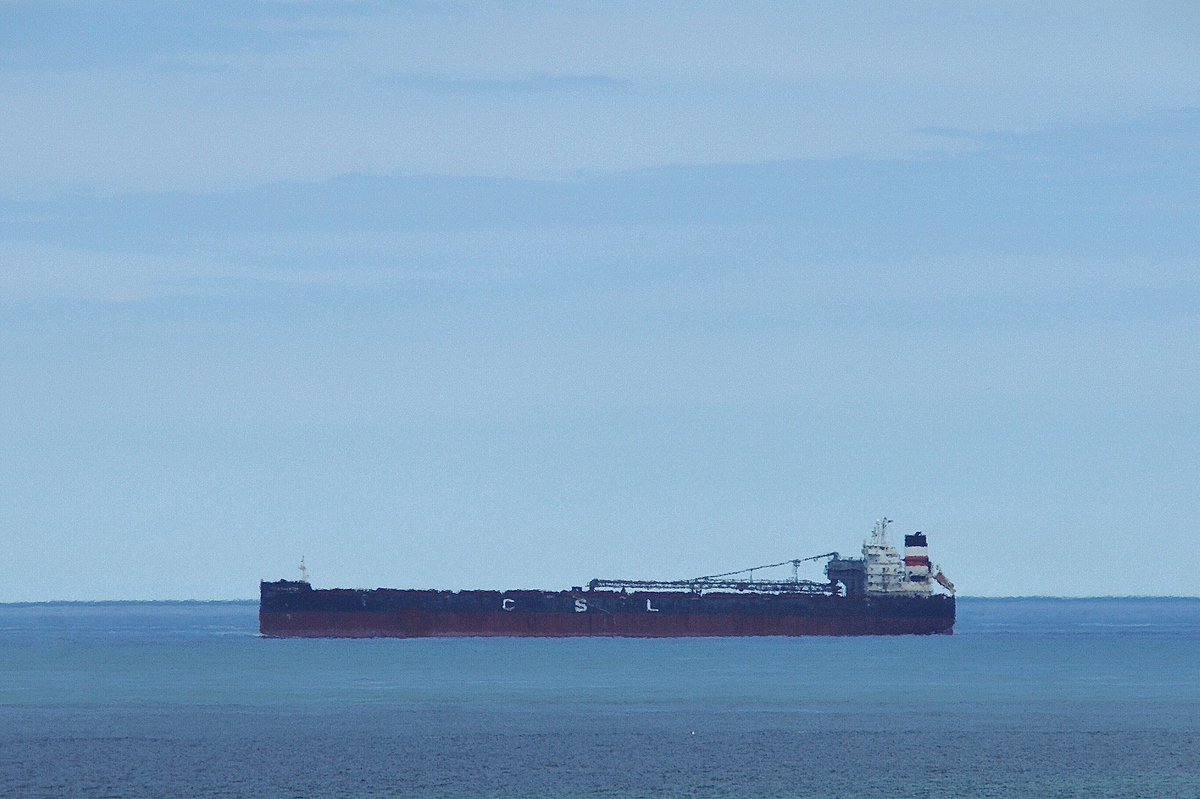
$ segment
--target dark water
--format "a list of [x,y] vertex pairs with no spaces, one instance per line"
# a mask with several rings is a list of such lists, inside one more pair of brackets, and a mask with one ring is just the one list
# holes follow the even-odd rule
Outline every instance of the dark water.
[[1200,600],[960,600],[958,633],[952,637],[847,639],[294,641],[257,638],[255,605],[0,606],[0,797],[822,797],[1200,797]]

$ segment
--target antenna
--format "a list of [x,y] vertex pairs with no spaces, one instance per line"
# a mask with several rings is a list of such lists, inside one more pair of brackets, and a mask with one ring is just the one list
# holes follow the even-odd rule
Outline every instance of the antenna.
[[304,556],[302,556],[299,566],[300,576],[301,574],[300,581],[302,582],[309,583],[308,575],[308,571],[305,562]]

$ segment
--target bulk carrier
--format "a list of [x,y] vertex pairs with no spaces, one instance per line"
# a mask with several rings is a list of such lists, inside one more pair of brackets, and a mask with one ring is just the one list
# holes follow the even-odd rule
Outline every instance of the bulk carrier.
[[[260,582],[260,633],[269,637],[422,637],[501,636],[536,637],[619,636],[637,637],[951,634],[955,620],[954,585],[929,561],[926,536],[921,532],[905,535],[903,557],[887,542],[888,519],[880,519],[863,545],[861,557],[842,557],[834,552],[736,571],[675,581],[600,579],[563,591],[515,590],[313,589],[301,560],[301,579]],[[799,579],[800,564],[825,559],[826,583]],[[792,566],[791,579],[754,580],[754,571]]]

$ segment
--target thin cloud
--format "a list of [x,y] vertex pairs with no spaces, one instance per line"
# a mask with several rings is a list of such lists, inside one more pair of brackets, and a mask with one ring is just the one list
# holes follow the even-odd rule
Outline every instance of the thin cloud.
[[[1184,26],[1165,9],[1028,7],[1028,13],[953,13],[936,4],[915,12],[769,4],[588,7],[420,4],[391,10],[335,5],[223,8],[177,25],[140,3],[129,12],[80,22],[112,56],[82,63],[54,56],[55,27],[44,21],[25,25],[21,46],[47,54],[38,62],[10,62],[0,75],[9,124],[0,132],[0,190],[9,193],[221,190],[287,180],[320,180],[346,173],[480,175],[553,177],[675,164],[736,163],[843,156],[910,157],[962,144],[917,131],[947,129],[1028,131],[1200,105],[1200,76]],[[119,33],[144,31],[125,45]]]

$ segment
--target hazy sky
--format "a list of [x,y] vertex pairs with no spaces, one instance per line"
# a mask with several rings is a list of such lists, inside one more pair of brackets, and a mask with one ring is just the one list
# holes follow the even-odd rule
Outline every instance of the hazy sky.
[[0,2],[0,600],[254,597],[259,579],[292,576],[303,554],[317,586],[566,587],[596,577],[679,578],[829,551],[855,552],[880,514],[929,534],[932,555],[966,595],[1198,594],[1200,471],[1200,14],[1195,3],[682,3]]

